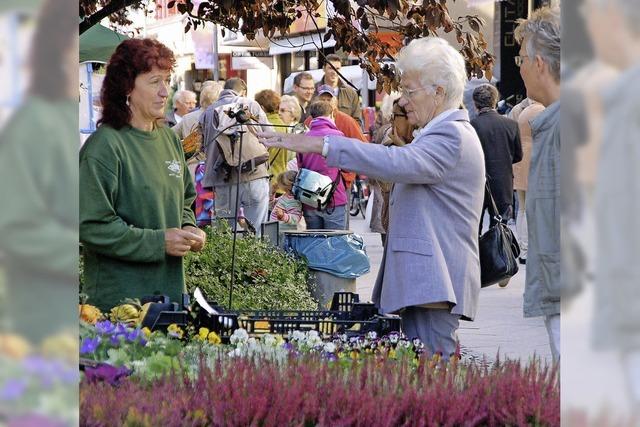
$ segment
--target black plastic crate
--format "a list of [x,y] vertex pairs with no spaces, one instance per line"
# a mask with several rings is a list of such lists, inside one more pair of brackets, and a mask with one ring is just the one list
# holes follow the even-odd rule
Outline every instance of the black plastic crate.
[[332,319],[328,318],[311,320],[289,319],[239,318],[239,326],[245,328],[249,334],[257,335],[268,333],[285,335],[297,331],[306,331],[315,330],[324,338],[328,338],[337,334],[346,334],[349,336],[362,335],[368,332],[374,331],[379,335],[384,335],[394,331],[400,331],[400,319],[395,317],[383,316],[376,316],[370,320],[348,320]]
[[331,303],[330,310],[333,311],[339,311],[350,312],[352,307],[354,303],[359,303],[359,296],[357,293],[347,292],[335,292]]
[[154,331],[158,330],[166,332],[169,325],[174,324],[184,329],[187,325],[189,320],[189,316],[187,311],[160,311],[157,317],[153,318],[150,322],[150,330]]

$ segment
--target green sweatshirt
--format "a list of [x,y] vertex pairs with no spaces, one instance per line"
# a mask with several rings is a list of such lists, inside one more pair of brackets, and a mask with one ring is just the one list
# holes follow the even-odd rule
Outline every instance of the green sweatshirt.
[[169,128],[163,127],[147,132],[126,126],[118,131],[104,124],[87,141],[80,152],[80,239],[84,246],[84,292],[89,295],[89,302],[104,310],[119,304],[122,299],[128,297],[137,298],[157,292],[168,295],[177,302],[184,290],[184,276],[182,258],[165,255],[165,229],[196,224],[190,205],[195,198],[195,191],[185,163],[182,147],[177,137]]
[[4,317],[12,321],[11,329],[34,342],[70,327],[77,327],[78,274],[78,149],[80,141],[78,130],[78,99],[50,101],[32,95],[8,119],[0,133],[0,254],[0,269],[6,269],[6,305],[0,300],[0,329]]

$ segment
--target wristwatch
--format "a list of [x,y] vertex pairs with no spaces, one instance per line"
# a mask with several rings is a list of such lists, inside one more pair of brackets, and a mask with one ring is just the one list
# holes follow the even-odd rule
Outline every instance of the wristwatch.
[[323,138],[323,146],[322,150],[321,155],[326,158],[328,156],[329,144],[329,135],[325,135]]

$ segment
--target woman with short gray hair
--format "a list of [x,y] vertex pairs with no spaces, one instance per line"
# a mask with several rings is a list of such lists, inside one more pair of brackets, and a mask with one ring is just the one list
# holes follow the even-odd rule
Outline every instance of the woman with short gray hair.
[[354,143],[353,139],[337,136],[314,137],[299,135],[285,135],[269,132],[259,133],[260,140],[268,146],[282,147],[301,153],[321,153],[328,165],[355,171],[373,178],[395,183],[390,198],[390,213],[388,233],[382,264],[373,293],[373,300],[382,312],[400,314],[404,333],[412,338],[419,337],[430,352],[440,352],[446,357],[456,352],[459,319],[472,320],[476,314],[480,285],[480,269],[477,232],[483,200],[485,171],[482,150],[476,133],[470,124],[467,111],[459,109],[467,77],[463,57],[443,39],[428,37],[413,41],[400,52],[397,65],[401,72],[401,97],[398,103],[406,110],[408,122],[418,128],[412,143],[401,147]]

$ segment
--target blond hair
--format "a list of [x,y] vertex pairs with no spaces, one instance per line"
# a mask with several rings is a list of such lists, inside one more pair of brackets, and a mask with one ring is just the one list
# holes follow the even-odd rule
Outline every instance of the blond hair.
[[276,180],[276,184],[281,190],[291,191],[292,188],[297,176],[298,172],[293,170],[289,170],[282,173],[277,176]]

